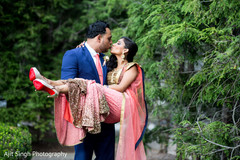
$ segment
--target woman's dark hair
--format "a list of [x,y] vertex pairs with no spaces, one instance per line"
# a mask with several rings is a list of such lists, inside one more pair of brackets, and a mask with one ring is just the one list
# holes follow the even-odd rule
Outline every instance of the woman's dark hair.
[[100,34],[105,34],[106,32],[106,28],[107,28],[111,29],[110,28],[109,24],[103,21],[98,21],[90,25],[89,26],[87,30],[87,32],[86,37],[89,38],[93,38]]
[[[123,39],[124,43],[125,43],[125,47],[123,47],[129,50],[126,58],[129,61],[127,62],[132,62],[134,57],[136,54],[138,50],[138,47],[136,43],[129,38],[127,37],[122,37],[119,39]],[[112,54],[110,57],[109,62],[108,60],[107,65],[108,71],[112,71],[113,69],[117,67],[118,63],[117,65],[117,60],[116,56]]]

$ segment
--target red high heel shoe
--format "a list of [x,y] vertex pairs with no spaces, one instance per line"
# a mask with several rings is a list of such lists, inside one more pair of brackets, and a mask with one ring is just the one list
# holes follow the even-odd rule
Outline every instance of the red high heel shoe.
[[45,81],[43,77],[37,69],[36,67],[31,67],[31,68],[29,72],[29,79],[32,81],[36,79],[40,79]]
[[33,83],[36,89],[40,91],[45,91],[49,93],[51,95],[47,97],[54,97],[58,96],[59,93],[58,92],[56,89],[53,89],[55,88],[43,80],[39,79],[35,79],[34,81],[33,79]]

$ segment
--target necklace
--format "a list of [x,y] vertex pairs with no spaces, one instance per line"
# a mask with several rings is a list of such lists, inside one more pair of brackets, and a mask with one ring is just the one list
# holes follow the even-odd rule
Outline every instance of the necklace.
[[124,66],[129,62],[124,62],[123,64],[118,67],[117,67],[113,70],[118,70],[124,68]]

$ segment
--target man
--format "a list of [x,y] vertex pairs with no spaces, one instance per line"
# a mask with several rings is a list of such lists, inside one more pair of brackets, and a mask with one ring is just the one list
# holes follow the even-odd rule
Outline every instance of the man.
[[[78,78],[82,78],[91,80],[95,80],[97,83],[106,84],[107,82],[107,70],[106,65],[102,66],[103,64],[103,53],[108,51],[111,46],[112,42],[111,37],[111,32],[108,24],[101,21],[97,21],[89,26],[87,33],[87,42],[85,43],[85,47],[77,48],[67,51],[64,56],[62,62],[61,79]],[[82,143],[75,146],[75,160],[91,160],[94,150],[96,157],[97,160],[114,160],[115,142],[115,135],[114,124],[101,123],[101,133],[97,134],[93,134],[87,133],[86,137]],[[101,65],[99,69],[99,59],[100,57]]]

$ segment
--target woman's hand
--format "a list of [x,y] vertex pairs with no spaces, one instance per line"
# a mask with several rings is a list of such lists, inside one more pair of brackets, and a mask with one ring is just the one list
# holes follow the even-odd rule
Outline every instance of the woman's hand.
[[79,48],[84,47],[85,40],[84,42],[83,40],[83,42],[76,46],[76,48]]

